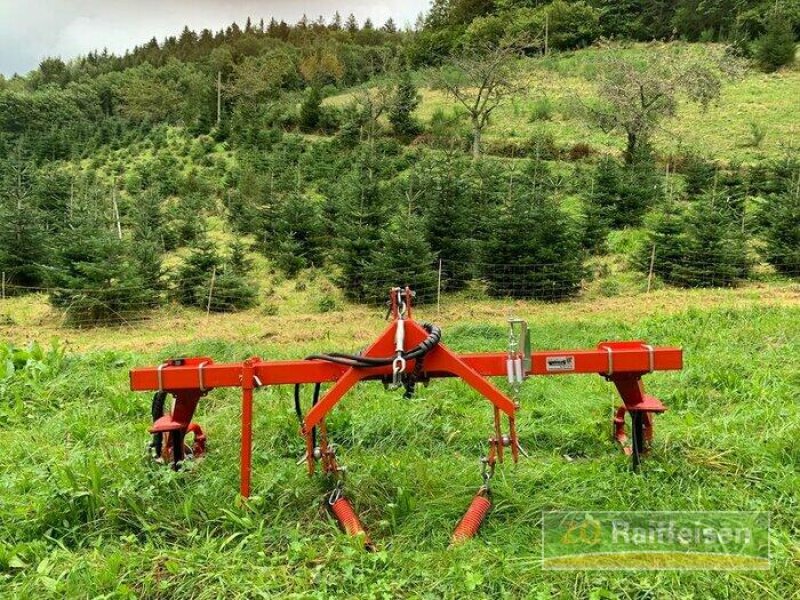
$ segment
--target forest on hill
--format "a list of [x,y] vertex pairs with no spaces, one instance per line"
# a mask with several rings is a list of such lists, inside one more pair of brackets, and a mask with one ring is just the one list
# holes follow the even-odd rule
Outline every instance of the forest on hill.
[[[75,324],[114,322],[174,302],[211,311],[239,310],[262,304],[267,294],[252,261],[263,256],[280,276],[292,278],[305,269],[319,269],[348,300],[376,302],[390,283],[411,283],[425,302],[440,285],[447,293],[477,287],[491,296],[557,300],[574,296],[616,260],[669,286],[733,286],[754,276],[798,277],[800,266],[800,158],[787,124],[768,134],[781,140],[780,151],[764,152],[765,124],[753,120],[746,143],[757,157],[744,163],[691,147],[665,149],[657,141],[665,123],[714,104],[731,86],[763,76],[763,103],[784,83],[790,99],[800,81],[793,66],[800,23],[800,2],[678,0],[665,2],[436,0],[412,30],[336,15],[292,24],[262,19],[150,41],[119,57],[101,51],[67,60],[48,57],[32,73],[0,80],[0,267],[3,296],[42,293]],[[547,131],[547,122],[586,123],[588,127],[620,141],[616,151],[581,140],[566,143]],[[556,106],[536,85],[545,78],[577,78],[591,93]],[[486,137],[508,108],[533,131],[518,139]],[[447,100],[431,110],[431,93]]]

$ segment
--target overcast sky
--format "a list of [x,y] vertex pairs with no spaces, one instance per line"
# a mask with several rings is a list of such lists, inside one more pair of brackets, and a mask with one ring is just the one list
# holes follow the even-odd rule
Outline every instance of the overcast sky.
[[399,26],[413,22],[418,14],[428,8],[430,0],[115,0],[0,0],[0,73],[8,76],[16,72],[23,74],[36,67],[44,56],[60,56],[65,60],[93,50],[106,48],[117,53],[147,41],[155,35],[159,40],[170,34],[178,34],[185,24],[196,31],[206,27],[217,30],[235,21],[243,25],[249,15],[256,24],[262,16],[267,22],[272,17],[295,23],[305,12],[311,19],[323,14],[327,19],[337,10],[345,17],[352,11],[361,22],[369,16],[378,27],[391,16]]

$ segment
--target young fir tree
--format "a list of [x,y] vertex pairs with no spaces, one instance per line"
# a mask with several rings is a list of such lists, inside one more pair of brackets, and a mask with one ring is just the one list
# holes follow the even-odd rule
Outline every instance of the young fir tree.
[[768,18],[766,32],[756,43],[756,58],[763,71],[771,72],[792,64],[795,60],[796,48],[795,38],[790,17],[776,11]]
[[336,192],[336,196],[328,212],[333,220],[332,228],[336,241],[334,260],[340,271],[338,282],[342,288],[346,297],[353,300],[374,300],[375,278],[374,260],[381,243],[382,231],[388,219],[388,208],[378,183],[376,158],[368,148],[366,152],[356,157],[354,165],[343,178]]
[[695,201],[688,211],[683,223],[684,255],[672,271],[672,283],[686,287],[724,287],[733,286],[748,276],[750,266],[747,255],[747,237],[742,225],[741,203],[717,196],[713,193],[701,197]]
[[790,190],[783,194],[770,197],[764,205],[762,219],[764,226],[763,234],[766,240],[766,258],[780,273],[790,276],[800,278],[800,179],[798,179],[795,190]]
[[591,201],[597,205],[597,212],[607,227],[618,228],[638,225],[649,206],[653,203],[660,193],[660,179],[651,153],[643,149],[631,163],[622,164],[612,157],[606,157],[598,164],[593,189]]
[[119,239],[115,231],[100,219],[98,215],[83,210],[73,216],[72,222],[57,241],[53,267],[49,271],[50,301],[53,306],[65,311],[67,321],[75,325],[110,324],[124,322],[154,307],[156,303],[140,272],[140,264],[134,255],[131,242]]
[[476,219],[471,192],[466,176],[470,161],[453,155],[437,157],[433,156],[416,164],[410,178],[408,194],[416,199],[416,203],[424,211],[427,239],[436,258],[441,260],[443,287],[449,291],[457,291],[464,288],[474,275]]
[[403,137],[412,137],[416,135],[420,132],[420,128],[419,124],[414,117],[413,113],[419,105],[421,101],[421,97],[418,92],[408,71],[404,71],[400,76],[393,100],[389,109],[388,118],[396,135]]
[[178,302],[184,306],[207,307],[209,295],[213,295],[212,280],[215,284],[217,272],[221,274],[222,266],[222,258],[215,244],[205,236],[196,241],[191,251],[177,271],[175,277],[175,289]]
[[316,131],[320,125],[322,114],[322,94],[318,85],[312,85],[306,93],[300,109],[299,124],[302,131],[309,132]]
[[256,287],[248,278],[251,265],[246,255],[244,246],[237,242],[232,245],[227,260],[219,251],[216,245],[204,236],[197,244],[177,272],[176,281],[177,300],[183,305],[201,308],[217,312],[226,312],[249,308],[255,304],[257,292]]
[[216,280],[211,298],[210,309],[217,312],[232,312],[238,310],[242,310],[253,307],[257,301],[258,288],[251,276],[252,262],[247,255],[247,248],[241,241],[235,240],[229,247],[229,254],[223,265],[222,270]]
[[685,181],[685,191],[690,196],[696,196],[711,188],[717,176],[718,169],[714,163],[695,153],[689,153],[686,157],[682,170]]
[[322,261],[322,239],[323,223],[319,205],[310,198],[299,194],[290,194],[277,209],[275,231],[269,254],[274,258],[278,267],[289,277],[294,277],[302,269],[315,265],[320,265]]
[[403,287],[408,286],[416,292],[415,303],[420,304],[435,301],[437,290],[437,274],[434,266],[434,256],[425,236],[425,228],[421,219],[408,209],[394,215],[390,220],[381,237],[380,251],[376,255],[372,267],[375,274],[374,287],[371,291],[373,301],[382,301],[386,296],[388,288],[397,285]]
[[567,215],[550,195],[541,181],[536,179],[536,169],[527,173],[509,186],[508,199],[496,208],[483,250],[483,273],[489,295],[500,297],[529,298],[543,300],[558,300],[576,295],[579,291],[583,274],[583,252],[580,246],[580,234]]
[[677,278],[675,270],[683,265],[687,255],[687,242],[684,230],[685,226],[684,215],[675,202],[667,202],[654,214],[647,219],[647,239],[639,248],[633,258],[633,262],[639,270],[645,273],[649,273],[651,261],[653,265],[653,272],[667,283],[675,283]]
[[609,232],[608,220],[602,206],[591,196],[583,200],[582,247],[589,253],[593,255],[601,255],[606,253],[607,249],[607,240]]
[[5,273],[6,293],[24,292],[26,288],[42,286],[45,279],[45,268],[50,262],[50,251],[45,224],[45,215],[40,209],[34,190],[35,173],[33,165],[20,155],[14,153],[7,161],[0,163],[0,272]]
[[165,246],[165,222],[161,209],[163,199],[154,191],[146,191],[134,197],[132,207],[132,254],[139,264],[139,270],[146,287],[153,292],[154,298],[159,297],[166,287],[163,279],[165,272],[162,262],[162,256]]
[[25,292],[27,288],[34,288],[42,286],[45,279],[46,267],[50,261],[51,255],[44,223],[44,216],[37,208],[29,206],[19,206],[12,198],[0,200],[0,271],[4,274],[7,294]]

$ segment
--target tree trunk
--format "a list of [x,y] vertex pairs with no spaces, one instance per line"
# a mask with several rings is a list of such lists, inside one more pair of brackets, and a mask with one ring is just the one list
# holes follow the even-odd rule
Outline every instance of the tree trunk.
[[634,162],[636,150],[637,150],[637,136],[635,132],[630,132],[630,130],[627,134],[627,145],[625,153],[625,159],[626,163],[630,164]]
[[480,145],[481,143],[482,128],[475,118],[472,123],[473,129],[473,138],[472,149],[473,159],[476,160],[480,159],[481,151]]

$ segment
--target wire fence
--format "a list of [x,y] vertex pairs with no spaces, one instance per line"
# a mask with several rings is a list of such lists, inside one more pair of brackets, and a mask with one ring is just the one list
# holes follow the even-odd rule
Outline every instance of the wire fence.
[[753,282],[800,283],[800,262],[797,255],[771,256],[769,260],[723,260],[714,262],[690,256],[667,257],[668,265],[660,264],[657,251],[646,264],[636,268],[609,258],[575,263],[565,268],[564,263],[527,264],[522,260],[514,264],[449,261],[442,260],[397,272],[384,272],[366,269],[347,283],[341,277],[324,275],[318,270],[303,271],[295,278],[255,273],[240,286],[220,286],[220,274],[214,271],[189,278],[158,277],[133,283],[111,280],[87,287],[68,287],[20,285],[7,273],[0,273],[0,326],[14,326],[19,313],[13,302],[34,295],[39,296],[37,318],[60,327],[81,327],[117,325],[129,326],[170,314],[190,316],[258,311],[262,316],[277,313],[282,303],[290,303],[297,314],[329,312],[353,305],[371,308],[383,307],[392,286],[409,286],[415,291],[417,304],[440,309],[466,301],[493,300],[501,304],[521,301],[556,302],[607,296],[646,294],[665,287],[688,288],[733,288]]

